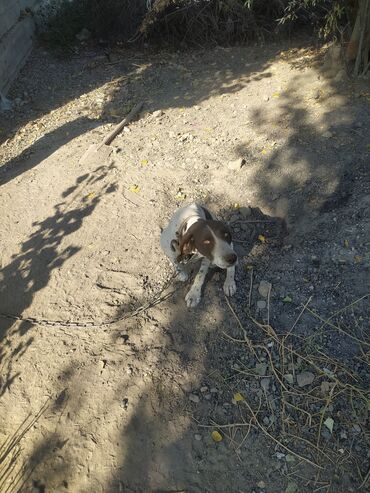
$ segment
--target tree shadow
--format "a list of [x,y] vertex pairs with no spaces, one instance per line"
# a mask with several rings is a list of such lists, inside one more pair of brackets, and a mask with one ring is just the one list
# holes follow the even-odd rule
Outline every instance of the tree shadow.
[[[33,324],[26,320],[22,320],[22,316],[31,304],[36,293],[48,285],[52,271],[59,268],[79,251],[83,247],[75,245],[62,246],[64,239],[80,229],[85,219],[94,212],[104,194],[110,193],[115,190],[113,184],[102,184],[93,197],[83,195],[86,186],[99,182],[109,173],[109,166],[100,166],[90,173],[86,173],[78,178],[74,186],[65,191],[62,195],[63,200],[54,206],[54,214],[39,222],[33,223],[34,231],[29,238],[21,243],[19,252],[13,255],[10,262],[2,268],[1,275],[0,298],[0,339],[1,343],[0,358],[2,371],[0,396],[6,391],[17,376],[12,370],[13,359],[21,356],[32,343],[33,338],[26,338],[27,333]],[[16,333],[23,338],[14,349],[11,339]],[[13,320],[19,318],[17,322]]]

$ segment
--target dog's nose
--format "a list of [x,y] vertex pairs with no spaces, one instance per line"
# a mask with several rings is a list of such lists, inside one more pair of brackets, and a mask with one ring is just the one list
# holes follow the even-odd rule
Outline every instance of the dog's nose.
[[236,263],[237,259],[237,255],[235,253],[231,253],[225,256],[225,261],[230,265],[232,265]]

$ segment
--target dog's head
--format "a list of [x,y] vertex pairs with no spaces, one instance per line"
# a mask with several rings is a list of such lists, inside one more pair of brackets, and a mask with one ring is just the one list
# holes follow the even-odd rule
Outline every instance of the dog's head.
[[230,230],[223,222],[212,220],[199,220],[190,227],[188,231],[180,238],[179,245],[179,254],[178,261],[189,255],[197,253],[211,261],[215,265],[223,269],[233,266],[237,263],[237,256],[232,247],[232,239]]

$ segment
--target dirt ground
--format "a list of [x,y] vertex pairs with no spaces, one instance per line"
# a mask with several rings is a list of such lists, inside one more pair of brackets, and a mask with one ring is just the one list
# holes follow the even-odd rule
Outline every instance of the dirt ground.
[[[297,42],[284,46],[221,48],[184,54],[116,49],[109,55],[88,46],[70,58],[59,58],[37,47],[10,92],[15,110],[0,115],[0,208],[1,212],[0,357],[0,491],[46,493],[185,492],[286,493],[366,491],[369,486],[369,449],[367,441],[369,320],[370,140],[370,81],[352,82],[342,73],[329,79],[323,71],[321,54]],[[188,287],[171,279],[172,269],[159,248],[160,229],[178,206],[196,199],[231,225],[240,257],[236,276],[238,293],[227,301],[222,291],[223,272],[212,271],[197,309],[187,309],[184,299]],[[89,145],[100,141],[137,101],[145,101],[144,110],[101,158],[79,162]],[[38,320],[11,320],[9,314]]]

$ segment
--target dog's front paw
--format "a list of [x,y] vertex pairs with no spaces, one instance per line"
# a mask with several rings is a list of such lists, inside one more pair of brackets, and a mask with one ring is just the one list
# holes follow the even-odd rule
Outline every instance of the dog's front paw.
[[194,289],[190,289],[186,296],[185,295],[185,300],[188,307],[196,307],[199,303],[201,299],[201,294],[200,290]]
[[236,284],[234,280],[226,280],[223,286],[224,293],[229,297],[232,296],[236,293]]

